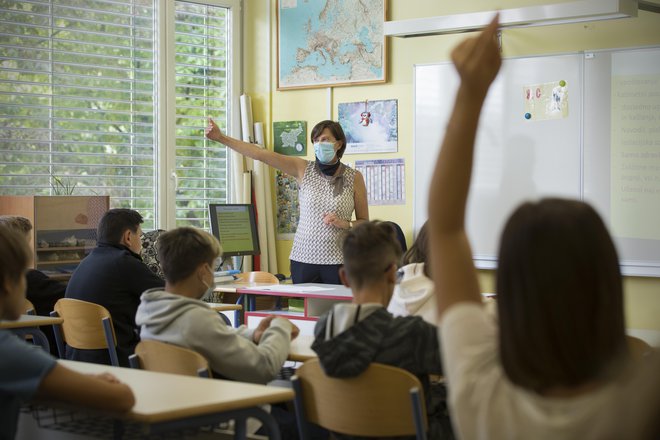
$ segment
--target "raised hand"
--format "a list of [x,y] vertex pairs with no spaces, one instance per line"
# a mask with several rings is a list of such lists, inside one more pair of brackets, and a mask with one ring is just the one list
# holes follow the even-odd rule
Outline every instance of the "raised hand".
[[205,135],[208,139],[213,140],[219,142],[222,136],[222,132],[218,126],[213,120],[213,119],[209,117],[208,120],[208,124],[205,130]]
[[490,85],[496,77],[501,65],[501,59],[499,47],[496,36],[499,22],[499,14],[497,14],[486,28],[476,37],[470,38],[465,40],[454,49],[451,54],[451,58],[461,78],[462,84],[470,90],[485,96]]

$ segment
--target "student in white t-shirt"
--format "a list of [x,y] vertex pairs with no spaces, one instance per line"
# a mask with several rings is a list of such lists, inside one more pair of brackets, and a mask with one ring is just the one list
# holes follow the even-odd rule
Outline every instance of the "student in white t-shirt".
[[[429,220],[431,243],[431,274],[435,283],[440,323],[439,334],[452,418],[458,437],[464,439],[580,439],[601,438],[599,432],[623,386],[628,355],[624,330],[622,283],[616,250],[605,226],[593,208],[579,201],[552,199],[523,203],[509,218],[501,237],[497,271],[498,323],[489,318],[481,302],[479,285],[465,228],[465,213],[472,168],[474,144],[480,112],[490,86],[499,71],[501,59],[496,37],[498,22],[497,16],[478,37],[464,40],[451,54],[461,81],[430,187]],[[612,438],[624,438],[614,432]]]

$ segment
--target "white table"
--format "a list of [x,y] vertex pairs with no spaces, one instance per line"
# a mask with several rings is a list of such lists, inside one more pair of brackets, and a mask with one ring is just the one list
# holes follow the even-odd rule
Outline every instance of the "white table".
[[45,403],[46,407],[69,411],[78,414],[77,418],[84,418],[85,414],[92,415],[90,420],[94,421],[93,416],[111,418],[114,424],[115,436],[129,427],[133,430],[137,424],[141,433],[147,435],[157,435],[184,429],[213,425],[232,419],[236,421],[235,438],[245,438],[245,418],[256,417],[268,428],[271,438],[279,439],[279,432],[275,421],[272,416],[259,407],[260,405],[278,403],[292,400],[295,394],[290,389],[230,381],[152,372],[141,370],[71,361],[59,360],[62,365],[82,373],[97,374],[103,372],[110,372],[132,389],[136,397],[136,404],[132,410],[123,414],[94,411],[84,408],[50,402]]

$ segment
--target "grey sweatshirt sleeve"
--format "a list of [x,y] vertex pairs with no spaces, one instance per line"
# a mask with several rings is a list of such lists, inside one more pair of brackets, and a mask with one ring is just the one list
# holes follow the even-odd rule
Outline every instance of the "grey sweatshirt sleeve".
[[230,379],[262,384],[274,379],[288,356],[292,326],[288,320],[281,318],[275,318],[262,336],[258,346],[247,336],[252,334],[252,330],[235,329],[227,325],[211,313],[199,313],[194,320],[190,320],[191,325],[187,328],[185,337],[187,345],[204,356],[208,360],[212,370]]

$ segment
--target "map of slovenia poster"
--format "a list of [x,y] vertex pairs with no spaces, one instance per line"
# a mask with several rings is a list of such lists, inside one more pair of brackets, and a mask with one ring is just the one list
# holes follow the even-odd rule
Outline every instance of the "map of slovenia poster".
[[383,29],[386,13],[385,0],[279,0],[277,9],[278,65],[278,90],[286,89],[320,87],[385,82],[386,78],[385,54],[386,50]]
[[305,121],[286,121],[282,122],[273,122],[274,142],[274,148],[275,152],[291,156],[305,156],[307,152],[307,147],[306,139],[307,133]]

